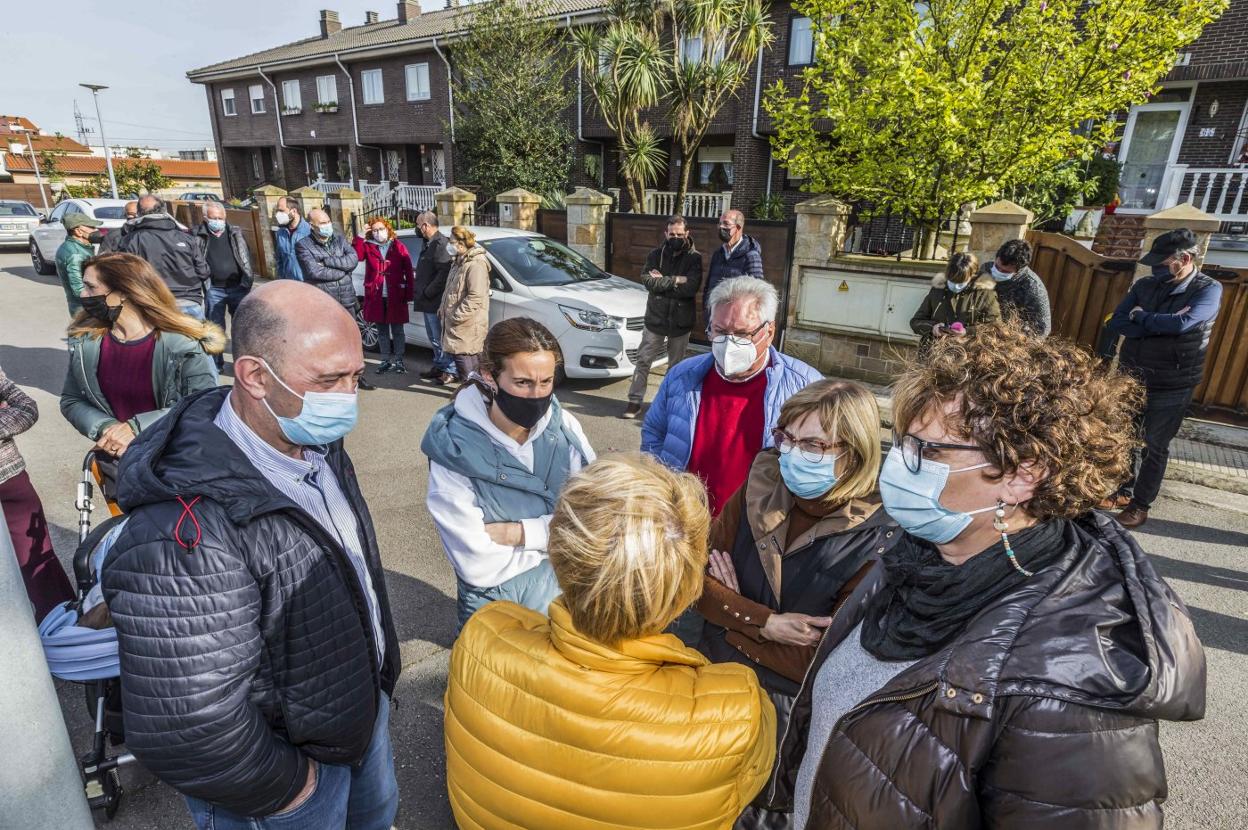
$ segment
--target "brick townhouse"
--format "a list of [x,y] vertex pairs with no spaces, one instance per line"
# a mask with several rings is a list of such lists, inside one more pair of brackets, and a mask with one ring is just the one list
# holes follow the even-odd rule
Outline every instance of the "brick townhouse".
[[[292,190],[318,178],[346,182],[390,180],[417,185],[472,184],[456,158],[449,77],[454,58],[454,38],[468,10],[455,7],[426,11],[411,1],[398,3],[396,19],[383,20],[370,11],[361,25],[343,27],[335,11],[321,11],[318,35],[188,72],[188,79],[205,87],[226,196],[239,196],[258,184],[272,183]],[[772,127],[757,90],[760,77],[764,89],[779,79],[793,79],[813,54],[809,20],[798,15],[786,0],[770,5],[776,40],[751,70],[747,83],[719,114],[695,161],[690,190],[731,193],[731,204],[748,212],[767,194],[779,195],[788,208],[805,197],[770,154],[767,136]],[[620,188],[613,136],[596,111],[591,91],[574,74],[568,79],[577,91],[564,119],[575,137],[572,184]],[[577,26],[601,20],[599,0],[554,0],[561,26]],[[676,189],[680,162],[673,157],[658,189]],[[701,46],[695,39],[681,45],[689,54],[699,53]],[[598,164],[586,164],[586,156],[598,156]],[[601,169],[603,181],[590,174]]]

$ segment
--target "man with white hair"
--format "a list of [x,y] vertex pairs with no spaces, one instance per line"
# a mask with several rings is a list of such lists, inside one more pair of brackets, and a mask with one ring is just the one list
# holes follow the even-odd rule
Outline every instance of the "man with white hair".
[[[227,309],[232,320],[241,302],[247,295],[254,281],[250,252],[241,228],[227,222],[225,206],[217,202],[209,202],[204,209],[205,219],[194,231],[202,247],[208,266],[210,278],[206,293],[206,318],[225,330]],[[223,355],[219,353],[214,356],[218,372],[222,370],[224,362]]]
[[1151,275],[1135,281],[1105,327],[1124,338],[1119,355],[1120,368],[1138,378],[1145,387],[1147,400],[1136,422],[1145,447],[1132,456],[1132,476],[1104,506],[1122,508],[1117,520],[1130,529],[1145,523],[1151,503],[1157,498],[1167,465],[1169,444],[1179,430],[1195,389],[1203,379],[1206,355],[1222,294],[1222,286],[1197,268],[1198,244],[1192,230],[1182,228],[1160,235],[1139,262],[1152,270]]
[[764,280],[742,277],[723,281],[710,294],[708,336],[712,343],[712,353],[683,361],[667,373],[643,422],[641,449],[653,455],[672,468],[697,474],[706,484],[713,516],[744,482],[756,453],[774,444],[772,434],[782,405],[791,395],[822,377],[816,369],[773,348],[779,299],[775,288]]

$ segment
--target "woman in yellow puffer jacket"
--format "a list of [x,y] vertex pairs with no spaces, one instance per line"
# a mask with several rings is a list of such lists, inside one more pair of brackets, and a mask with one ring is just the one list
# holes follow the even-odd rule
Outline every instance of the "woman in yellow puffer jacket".
[[548,617],[509,602],[494,602],[479,610],[465,626],[453,649],[444,709],[448,788],[455,819],[462,830],[505,828],[564,830],[624,828],[726,830],[766,781],[774,757],[775,710],[750,669],[738,664],[715,665],[662,630],[698,598],[705,573],[709,519],[703,485],[692,475],[672,472],[648,456],[615,454],[594,462],[568,481],[550,522],[548,552],[563,594],[550,605]]

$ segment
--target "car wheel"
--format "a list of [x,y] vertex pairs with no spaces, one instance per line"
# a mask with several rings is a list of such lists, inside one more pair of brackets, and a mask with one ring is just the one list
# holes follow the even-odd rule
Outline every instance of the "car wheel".
[[359,329],[363,347],[366,352],[378,352],[380,335],[377,325],[365,320],[362,313],[363,299],[358,297],[355,314],[356,322]]
[[35,239],[29,241],[32,264],[36,272],[41,275],[49,275],[56,272],[55,263],[48,263],[44,258]]

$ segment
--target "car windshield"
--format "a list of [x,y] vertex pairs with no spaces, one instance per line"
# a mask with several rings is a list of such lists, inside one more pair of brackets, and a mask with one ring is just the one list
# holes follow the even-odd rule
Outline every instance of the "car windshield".
[[512,278],[527,286],[560,286],[580,282],[604,279],[610,276],[581,255],[563,245],[548,238],[538,237],[512,237],[481,241],[482,245],[505,269]]
[[23,203],[0,203],[0,216],[11,217],[33,217],[38,216],[36,212],[30,205]]
[[124,219],[125,215],[124,206],[109,206],[105,207],[96,207],[93,212],[96,219]]

